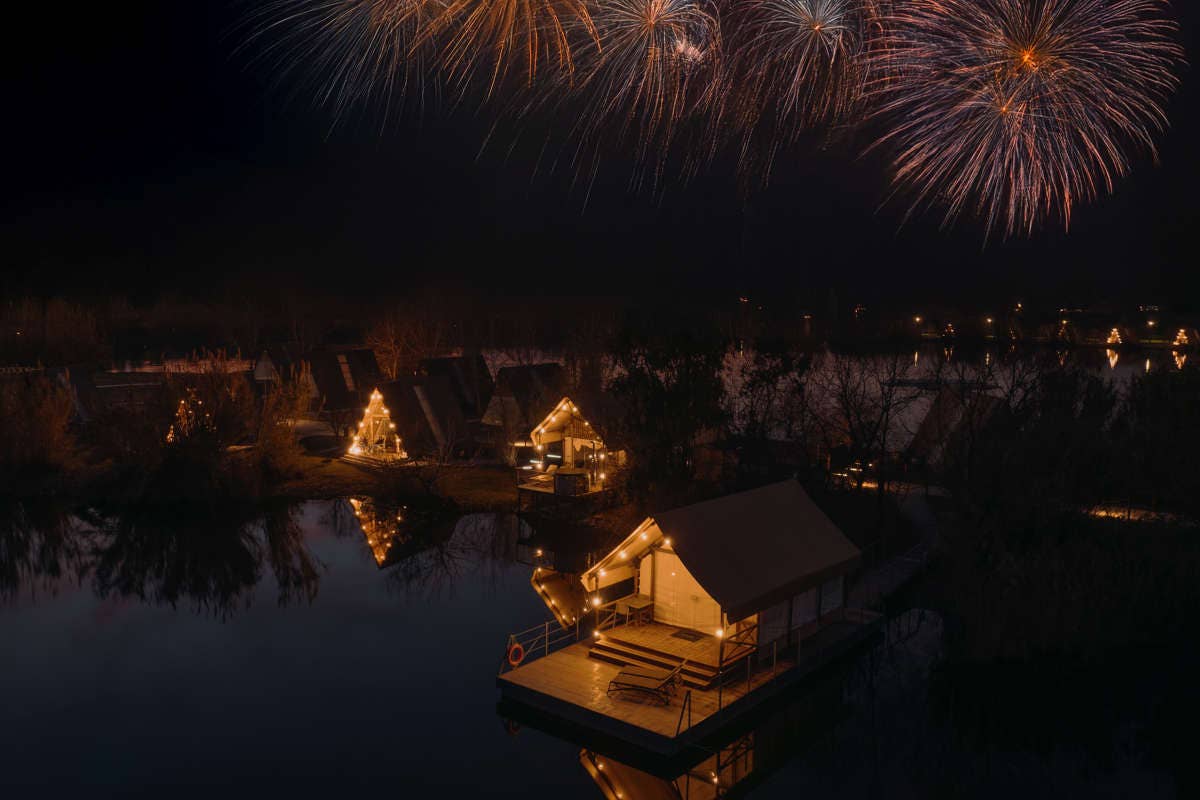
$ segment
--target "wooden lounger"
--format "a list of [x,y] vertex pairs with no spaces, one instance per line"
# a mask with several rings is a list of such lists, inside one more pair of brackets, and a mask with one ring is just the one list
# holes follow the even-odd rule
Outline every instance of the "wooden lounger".
[[611,696],[615,692],[635,692],[649,696],[660,701],[665,705],[669,705],[677,682],[686,660],[671,671],[658,670],[642,667],[628,667],[617,674],[610,682],[606,693]]

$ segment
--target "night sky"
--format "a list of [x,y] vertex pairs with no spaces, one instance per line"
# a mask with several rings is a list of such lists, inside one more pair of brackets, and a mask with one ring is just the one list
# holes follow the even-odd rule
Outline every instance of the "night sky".
[[[884,303],[930,299],[972,303],[1017,296],[1061,303],[1149,301],[1200,309],[1196,255],[1200,229],[1194,70],[1185,68],[1157,166],[1144,157],[1114,196],[1077,210],[1069,235],[1052,228],[1025,241],[983,243],[983,226],[967,220],[945,233],[933,213],[901,227],[904,203],[885,204],[887,177],[878,158],[860,156],[864,140],[846,140],[823,152],[805,146],[785,155],[770,189],[744,197],[724,164],[687,183],[669,180],[662,195],[627,190],[631,163],[608,163],[588,202],[563,174],[549,175],[520,147],[509,159],[500,145],[478,154],[488,124],[488,112],[401,114],[381,131],[377,114],[364,113],[334,129],[329,112],[313,108],[299,83],[276,84],[270,71],[237,51],[244,3],[167,3],[36,5],[23,9],[34,17],[11,29],[5,64],[7,182],[2,223],[5,264],[0,286],[5,293],[129,291],[139,296],[204,294],[217,287],[269,288],[282,282],[323,292],[403,293],[430,282],[493,292],[624,295],[650,291],[823,297],[832,285],[842,299]],[[1179,3],[1183,43],[1194,62],[1195,4]]]

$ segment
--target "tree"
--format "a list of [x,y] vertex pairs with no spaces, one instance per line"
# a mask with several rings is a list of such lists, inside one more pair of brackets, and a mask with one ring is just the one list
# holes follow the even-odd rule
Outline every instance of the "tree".
[[653,328],[640,321],[627,321],[613,348],[616,377],[608,389],[623,405],[621,434],[630,452],[631,485],[647,487],[657,482],[669,483],[686,481],[692,477],[694,449],[701,432],[720,428],[725,420],[723,406],[724,388],[721,377],[724,348],[715,332],[706,324],[680,320],[674,325],[656,319]]

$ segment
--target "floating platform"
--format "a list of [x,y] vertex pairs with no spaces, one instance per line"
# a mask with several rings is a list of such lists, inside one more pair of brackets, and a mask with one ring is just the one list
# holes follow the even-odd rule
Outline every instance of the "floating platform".
[[[669,704],[627,693],[608,696],[608,684],[624,667],[596,655],[596,641],[588,638],[539,655],[534,650],[522,665],[501,672],[497,680],[503,707],[524,707],[549,717],[570,728],[663,756],[672,756],[718,733],[791,686],[827,666],[863,649],[880,637],[880,615],[848,609],[826,622],[821,629],[785,650],[780,644],[745,656],[736,666],[723,668],[713,680],[687,681],[677,689]],[[659,651],[656,658],[681,660],[675,653]],[[624,643],[611,639],[618,647],[630,647],[627,629]],[[602,642],[616,629],[604,632]],[[679,642],[694,647],[699,643]],[[695,685],[702,682],[710,688]]]

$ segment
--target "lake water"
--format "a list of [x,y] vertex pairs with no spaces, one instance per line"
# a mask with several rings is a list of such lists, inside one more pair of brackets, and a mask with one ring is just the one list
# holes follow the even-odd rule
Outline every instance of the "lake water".
[[[384,793],[402,797],[603,797],[581,762],[581,747],[525,725],[514,731],[497,713],[496,674],[508,633],[547,620],[546,610],[530,587],[530,529],[510,516],[483,515],[390,527],[391,547],[353,515],[365,507],[337,500],[272,511],[269,521],[211,529],[205,524],[172,526],[169,519],[114,522],[96,516],[43,519],[28,515],[0,530],[3,701],[0,710],[0,797],[262,796],[337,797]],[[749,741],[753,760],[721,774],[727,789],[752,774],[753,797],[921,796],[935,759],[952,758],[971,771],[987,747],[965,746],[930,709],[927,670],[941,639],[934,623],[889,657],[871,689],[854,680],[856,667],[824,684],[816,702],[810,693],[787,699],[729,744]],[[1085,791],[1107,780],[1106,767],[1072,749],[1067,763],[1032,759],[1034,780],[1048,771],[1061,785]],[[1124,783],[1144,796],[1174,796],[1174,780],[1143,758],[1121,766]],[[408,513],[366,505],[374,520]],[[911,742],[927,752],[914,758]]]

